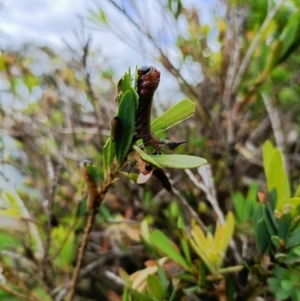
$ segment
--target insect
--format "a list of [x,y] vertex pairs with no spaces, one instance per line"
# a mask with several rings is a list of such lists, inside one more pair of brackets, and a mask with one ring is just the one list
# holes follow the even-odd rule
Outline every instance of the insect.
[[139,96],[139,104],[137,112],[136,124],[134,140],[142,139],[145,146],[150,145],[155,149],[155,153],[160,153],[161,148],[167,148],[173,150],[179,145],[187,141],[175,142],[170,140],[160,139],[151,131],[151,112],[153,96],[159,84],[160,80],[160,73],[155,67],[149,66],[143,66],[138,69],[137,82],[137,92]]

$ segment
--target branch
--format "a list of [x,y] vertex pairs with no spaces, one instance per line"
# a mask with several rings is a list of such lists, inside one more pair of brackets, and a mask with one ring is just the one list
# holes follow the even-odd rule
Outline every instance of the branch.
[[13,296],[19,299],[19,300],[30,301],[43,301],[37,297],[32,297],[28,296],[28,294],[25,295],[19,292],[18,292],[11,288],[5,285],[0,282],[0,289]]
[[284,137],[282,131],[282,126],[278,110],[274,107],[272,106],[270,98],[265,93],[261,93],[262,97],[267,110],[268,114],[274,134],[275,140],[278,147],[282,154],[283,159],[286,173],[288,175],[287,171],[289,170],[288,160],[287,159],[285,149],[285,142]]
[[43,259],[41,263],[42,274],[46,284],[51,288],[53,284],[52,277],[49,277],[48,270],[52,270],[52,266],[51,261],[49,257],[49,252],[51,244],[51,233],[52,227],[51,223],[52,209],[54,201],[55,193],[58,183],[60,173],[61,165],[58,166],[56,173],[54,171],[52,163],[49,154],[45,158],[47,169],[48,176],[51,181],[51,186],[49,190],[49,199],[46,204],[44,208],[45,208],[45,213],[47,218],[46,231],[46,238],[44,255]]
[[186,174],[188,175],[190,179],[194,184],[197,187],[202,190],[205,194],[208,201],[211,205],[217,216],[220,223],[220,224],[224,224],[225,220],[224,214],[223,213],[219,205],[217,200],[215,188],[211,173],[210,165],[208,164],[204,166],[208,169],[206,170],[207,174],[207,183],[211,183],[209,185],[199,181],[197,179],[194,175],[189,169],[185,169]]
[[83,259],[93,225],[100,206],[107,192],[109,187],[113,182],[115,178],[119,172],[119,168],[113,165],[111,170],[107,177],[104,181],[101,187],[98,189],[96,181],[95,176],[92,172],[92,161],[85,160],[80,164],[80,168],[83,176],[88,187],[88,202],[87,200],[88,217],[81,244],[79,252],[77,257],[76,266],[73,273],[72,282],[71,286],[67,300],[72,301],[75,294],[76,285],[80,274],[80,270],[82,265]]
[[[215,188],[211,170],[209,163],[200,168],[198,170],[205,167],[206,176],[204,177],[202,172],[202,176],[199,171],[199,173],[202,177],[203,179],[203,183],[197,180],[197,179],[194,175],[189,169],[185,169],[185,171],[190,178],[192,182],[206,194],[207,199],[213,208],[217,216],[220,223],[220,224],[224,224],[225,222],[225,217],[219,205],[216,194],[216,190]],[[242,260],[235,242],[232,238],[230,242],[230,247],[233,253],[235,259],[238,264],[241,264]]]

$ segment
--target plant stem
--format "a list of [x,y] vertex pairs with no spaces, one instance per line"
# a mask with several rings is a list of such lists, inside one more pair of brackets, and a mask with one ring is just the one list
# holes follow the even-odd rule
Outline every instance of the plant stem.
[[93,225],[100,206],[110,186],[113,182],[119,172],[119,168],[115,165],[112,166],[110,171],[99,189],[94,179],[89,175],[87,167],[92,165],[92,162],[88,161],[81,162],[81,171],[84,177],[86,183],[88,187],[88,200],[87,204],[88,212],[88,216],[80,248],[79,252],[77,257],[76,266],[73,273],[72,282],[69,293],[67,299],[68,301],[72,301],[75,294],[76,285],[80,274],[80,270],[82,265],[83,259]]
[[1,283],[0,284],[0,290],[2,290],[11,295],[19,299],[19,300],[32,301],[41,301],[41,299],[32,296],[32,297],[27,294],[25,295]]

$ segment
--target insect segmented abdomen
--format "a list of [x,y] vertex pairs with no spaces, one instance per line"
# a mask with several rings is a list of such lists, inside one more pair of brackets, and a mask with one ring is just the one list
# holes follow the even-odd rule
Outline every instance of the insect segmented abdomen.
[[152,133],[150,124],[151,122],[151,114],[153,95],[159,84],[160,78],[160,72],[154,67],[145,66],[138,69],[137,90],[139,97],[139,104],[137,113],[135,139],[143,139],[144,144],[154,147],[157,152],[160,150],[159,139]]

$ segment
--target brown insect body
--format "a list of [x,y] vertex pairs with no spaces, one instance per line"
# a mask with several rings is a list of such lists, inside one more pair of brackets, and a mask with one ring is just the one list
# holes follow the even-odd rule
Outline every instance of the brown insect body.
[[151,131],[151,116],[152,102],[154,94],[159,84],[160,80],[160,73],[155,67],[151,66],[143,66],[138,69],[137,86],[137,92],[139,96],[139,104],[137,113],[135,133],[133,141],[137,141],[138,139],[142,139],[145,146],[149,145],[155,149],[155,153],[160,153],[161,148],[167,148],[173,150],[178,146],[186,141],[179,142],[175,142],[170,140],[160,139]]
[[161,147],[159,142],[159,138],[155,136],[150,127],[151,121],[151,114],[152,102],[154,93],[158,86],[160,81],[160,72],[154,67],[143,66],[138,69],[137,88],[137,92],[139,96],[139,104],[138,108],[136,121],[135,140],[142,139],[144,144],[152,146],[156,152],[159,152]]

